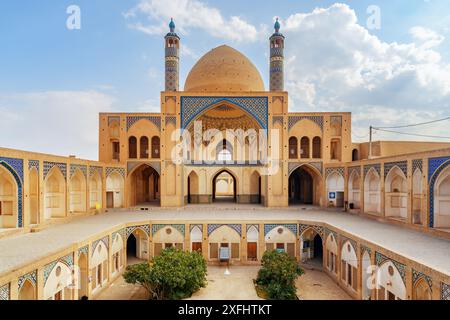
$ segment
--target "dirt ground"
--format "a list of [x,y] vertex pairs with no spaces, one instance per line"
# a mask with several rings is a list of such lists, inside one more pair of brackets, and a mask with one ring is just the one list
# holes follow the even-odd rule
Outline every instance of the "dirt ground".
[[297,296],[302,300],[352,300],[352,298],[342,289],[327,275],[324,272],[315,270],[303,270],[306,272],[296,280]]

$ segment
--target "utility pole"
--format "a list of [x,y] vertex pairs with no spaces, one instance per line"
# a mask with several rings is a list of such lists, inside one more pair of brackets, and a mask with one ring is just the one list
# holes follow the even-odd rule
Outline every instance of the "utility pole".
[[369,152],[368,159],[372,159],[372,131],[373,127],[371,126],[370,125],[369,141]]

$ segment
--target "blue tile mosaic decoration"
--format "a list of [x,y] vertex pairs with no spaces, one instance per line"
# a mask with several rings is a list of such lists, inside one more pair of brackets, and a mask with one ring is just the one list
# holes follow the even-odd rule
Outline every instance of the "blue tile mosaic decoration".
[[79,256],[84,253],[84,255],[85,253],[87,257],[89,253],[89,246],[87,245],[85,246],[84,246],[78,249],[78,256]]
[[124,178],[125,178],[125,170],[124,168],[108,167],[106,169],[106,177],[109,177],[113,172],[117,172],[119,174]]
[[331,174],[335,172],[339,174],[343,177],[344,177],[344,170],[346,170],[342,167],[334,167],[332,168],[326,168],[325,171],[325,177],[327,177]]
[[265,224],[264,227],[264,236],[265,236],[272,230],[278,227],[283,227],[289,230],[293,233],[296,238],[297,236],[298,227],[297,224]]
[[436,181],[442,171],[446,169],[450,164],[450,157],[443,157],[439,158],[430,158],[428,161],[428,167],[429,189],[430,200],[429,203],[429,227],[432,228],[434,227],[434,189]]
[[419,279],[424,279],[427,283],[430,289],[431,292],[432,290],[432,281],[431,277],[423,273],[412,268],[413,281],[413,285],[416,285],[417,281],[421,280]]
[[175,127],[176,125],[176,117],[174,116],[166,116],[165,119],[165,123],[166,125],[173,124]]
[[421,159],[414,159],[412,162],[412,170],[413,174],[418,168],[422,173],[423,171],[423,160]]
[[348,176],[351,177],[351,175],[355,172],[357,172],[355,173],[359,175],[357,176],[361,176],[361,166],[355,166],[351,167],[348,167]]
[[450,285],[446,284],[441,282],[441,300],[450,300]]
[[103,167],[97,166],[90,166],[89,169],[89,177],[92,177],[96,171],[98,173],[100,177],[103,177]]
[[119,230],[112,233],[112,241],[115,241],[116,238],[119,234],[122,239],[122,241],[125,241],[127,238],[126,228],[123,228]]
[[372,252],[372,251],[369,247],[362,245],[360,245],[361,255],[361,256],[365,253],[363,252],[368,252],[369,256],[371,256]]
[[299,231],[300,237],[307,229],[311,228],[322,237],[322,241],[324,241],[325,231],[324,227],[320,226],[305,224],[300,224],[299,227]]
[[288,128],[291,129],[295,124],[304,119],[310,120],[311,121],[317,124],[321,130],[322,132],[323,130],[323,122],[324,124],[323,116],[315,116],[301,115],[299,116],[289,116],[288,123]]
[[247,233],[248,231],[251,227],[255,227],[258,232],[259,232],[259,225],[257,224],[248,224],[247,223],[246,228]]
[[54,268],[57,264],[59,262],[60,262],[66,265],[70,268],[74,265],[73,254],[69,254],[44,266],[44,286]]
[[324,240],[328,239],[328,237],[331,233],[335,239],[338,239],[338,234],[335,232],[327,228],[325,228],[325,237],[326,239]]
[[365,177],[369,171],[369,170],[373,168],[378,174],[380,177],[381,175],[381,168],[380,164],[367,164],[369,165],[364,165],[364,179]]
[[9,283],[1,286],[0,287],[0,301],[3,301],[10,300],[10,285]]
[[67,180],[67,165],[64,163],[52,162],[44,161],[44,168],[43,172],[44,174],[44,178],[45,180],[49,172],[53,167],[57,166],[60,170],[65,179]]
[[186,96],[181,98],[181,128],[184,129],[188,126],[190,122],[209,108],[221,103],[230,103],[241,108],[255,118],[264,130],[268,128],[268,97],[196,97],[194,96],[190,97]]
[[143,231],[148,236],[150,236],[150,225],[140,225],[136,226],[132,226],[126,227],[126,238],[127,240],[131,233],[132,233],[137,229],[139,229]]
[[240,237],[242,234],[242,225],[240,224],[208,224],[207,226],[208,236],[214,231],[219,228],[223,226],[226,226],[232,229],[238,233]]
[[126,127],[127,131],[137,122],[141,120],[146,120],[154,124],[160,131],[161,127],[161,120],[160,116],[127,116],[126,121]]
[[103,242],[107,249],[109,249],[109,236],[106,236],[102,238],[97,240],[92,243],[92,256],[93,256],[97,247],[100,242]]
[[273,116],[272,120],[272,124],[274,127],[276,123],[279,123],[282,127],[283,125],[283,116]]
[[19,228],[23,227],[23,187],[22,183],[23,179],[23,160],[21,159],[8,158],[4,157],[0,157],[0,166],[2,166],[12,174],[16,182],[17,186],[17,190],[18,212],[17,211],[18,218],[17,225]]
[[26,280],[28,280],[35,286],[36,286],[37,278],[37,270],[32,271],[18,278],[18,290],[19,292]]
[[375,252],[375,259],[377,266],[381,266],[383,264],[388,261],[391,261],[397,269],[400,274],[405,285],[406,285],[406,266],[378,252]]
[[203,230],[203,225],[201,224],[191,224],[189,230],[191,233],[192,231],[195,227],[199,227],[202,232]]
[[28,169],[31,170],[32,168],[36,168],[36,169],[39,173],[40,165],[40,164],[38,160],[29,160],[28,163]]
[[81,171],[86,179],[87,175],[87,167],[88,166],[84,165],[71,164],[70,167],[70,178],[72,178],[74,174],[77,169]]
[[177,230],[184,236],[185,234],[185,225],[183,224],[153,224],[152,227],[152,236],[161,229],[168,226],[173,228]]
[[356,254],[357,252],[357,247],[358,249],[357,243],[356,241],[347,237],[341,235],[341,251],[344,245],[347,241],[351,244]]
[[406,178],[408,175],[408,168],[407,161],[400,161],[398,162],[393,162],[385,163],[384,166],[384,177],[386,178],[390,171],[395,167],[398,167],[404,174]]

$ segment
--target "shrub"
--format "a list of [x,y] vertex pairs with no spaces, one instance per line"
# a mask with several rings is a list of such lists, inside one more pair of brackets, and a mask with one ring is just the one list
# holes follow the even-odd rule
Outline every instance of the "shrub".
[[295,279],[304,273],[295,259],[291,257],[286,253],[275,251],[266,251],[263,256],[262,261],[262,266],[258,273],[257,284],[264,287],[270,299],[279,300],[289,300],[296,299],[296,294]]
[[151,299],[164,300],[175,300],[189,297],[195,292],[206,285],[206,279],[207,269],[206,262],[202,255],[198,252],[191,253],[176,249],[172,248],[161,251],[160,255],[156,257],[149,263],[144,263],[128,266],[123,276],[127,283],[136,284],[140,284],[149,292]]

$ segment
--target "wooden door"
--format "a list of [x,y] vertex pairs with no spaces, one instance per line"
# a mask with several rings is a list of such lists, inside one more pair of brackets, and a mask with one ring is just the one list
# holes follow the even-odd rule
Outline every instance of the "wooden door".
[[257,243],[255,242],[248,242],[247,245],[247,260],[254,261],[258,260],[257,259]]
[[106,193],[107,203],[107,208],[114,208],[114,192],[108,192]]
[[195,251],[202,252],[202,243],[200,242],[192,242],[192,251]]

